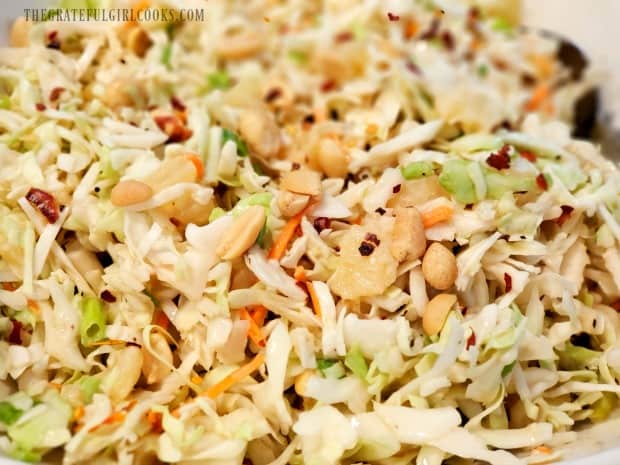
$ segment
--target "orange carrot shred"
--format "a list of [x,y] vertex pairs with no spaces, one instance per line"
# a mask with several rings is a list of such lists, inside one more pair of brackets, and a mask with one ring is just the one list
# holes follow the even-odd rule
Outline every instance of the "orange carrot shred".
[[262,332],[260,327],[249,313],[245,307],[240,308],[240,318],[249,322],[248,336],[254,343],[260,347],[265,347],[265,337]]
[[295,231],[300,224],[303,217],[306,211],[306,208],[289,220],[277,237],[268,255],[268,258],[279,260],[284,254],[295,233]]
[[265,361],[265,356],[263,352],[259,352],[250,362],[242,366],[208,389],[204,392],[200,394],[201,396],[208,397],[213,399],[227,390],[232,386],[257,370]]
[[204,177],[205,171],[204,165],[202,161],[196,154],[190,153],[186,155],[186,159],[190,161],[191,161],[195,168],[197,173],[197,179],[200,180]]
[[305,269],[300,265],[298,265],[295,269],[294,274],[293,276],[296,281],[304,282],[307,280],[305,272]]
[[552,450],[550,447],[543,445],[541,445],[536,447],[535,446],[534,450],[540,453],[549,454],[553,451]]
[[535,111],[541,109],[550,96],[550,91],[549,86],[545,83],[540,83],[534,90],[530,99],[527,103],[525,107],[527,111]]
[[157,433],[161,433],[163,431],[162,422],[162,417],[163,417],[162,413],[150,410],[147,414],[147,420],[151,426],[152,430]]
[[152,321],[154,325],[157,325],[161,327],[165,330],[169,328],[171,323],[167,316],[163,311],[158,309],[154,312]]
[[268,309],[262,305],[258,305],[254,307],[250,310],[250,314],[258,326],[261,327],[263,326],[268,312]]
[[322,317],[322,313],[319,300],[313,285],[312,282],[307,282],[306,285],[308,292],[310,296],[313,308],[316,315],[320,318]]
[[84,407],[80,406],[78,407],[76,407],[73,412],[73,419],[76,421],[82,420],[80,419],[84,417],[85,411]]
[[114,339],[106,339],[108,340],[104,340],[92,342],[88,343],[88,347],[94,347],[106,345],[122,345],[127,343],[127,341]]
[[422,214],[423,224],[425,228],[429,228],[436,224],[442,222],[447,221],[452,218],[453,212],[452,206],[442,205]]

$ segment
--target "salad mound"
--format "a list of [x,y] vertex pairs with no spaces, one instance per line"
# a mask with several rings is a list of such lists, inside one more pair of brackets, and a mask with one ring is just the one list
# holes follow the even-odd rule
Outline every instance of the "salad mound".
[[[11,33],[12,45],[0,53],[0,451],[19,460],[109,464],[177,463],[191,465],[475,464],[510,465],[548,462],[561,458],[563,445],[576,441],[578,429],[616,415],[620,383],[620,174],[593,143],[571,137],[575,103],[597,85],[588,69],[576,73],[560,60],[558,41],[519,27],[518,1],[223,1],[142,3],[139,8],[203,6],[207,12],[202,22],[29,22],[17,19]],[[98,7],[120,6],[103,0]]]

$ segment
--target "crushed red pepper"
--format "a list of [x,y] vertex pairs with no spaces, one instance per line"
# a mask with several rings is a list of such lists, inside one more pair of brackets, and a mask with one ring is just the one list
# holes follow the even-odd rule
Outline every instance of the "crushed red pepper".
[[472,331],[471,335],[468,338],[466,344],[466,350],[475,345],[476,343],[476,336],[474,332]]
[[173,109],[183,112],[186,111],[186,107],[184,103],[177,97],[176,96],[172,96],[171,98],[170,96],[170,103]]
[[182,142],[192,137],[193,131],[185,126],[181,120],[177,115],[154,115],[154,119],[159,128],[168,136],[167,142]]
[[37,208],[42,215],[47,219],[49,223],[55,223],[58,219],[60,211],[55,198],[49,193],[36,188],[31,188],[26,195],[26,198],[30,204]]
[[512,290],[512,278],[510,274],[506,273],[504,273],[505,292],[508,293]]
[[353,40],[354,37],[352,32],[348,31],[344,31],[339,33],[334,36],[334,41],[337,43],[342,43],[347,42]]
[[372,233],[367,233],[364,240],[373,244],[377,247],[380,243],[380,241],[376,234]]
[[523,151],[518,154],[521,156],[521,157],[533,163],[535,163],[537,160],[537,156],[533,153],[527,151]]
[[562,214],[555,220],[558,225],[561,226],[569,219],[574,209],[573,207],[565,205],[560,206],[562,210]]
[[510,168],[510,158],[508,154],[510,147],[509,145],[505,145],[496,152],[497,153],[492,153],[486,160],[487,164],[492,167],[498,170],[506,169]]
[[117,302],[116,301],[117,299],[116,298],[110,291],[106,289],[100,294],[101,299],[106,302],[111,303]]
[[331,227],[331,222],[329,218],[323,217],[314,218],[313,225],[316,231],[320,233],[322,231]]
[[367,256],[371,255],[374,251],[375,247],[375,245],[369,242],[363,241],[360,245],[358,249],[361,255],[363,256]]
[[335,89],[336,87],[336,83],[334,80],[328,79],[321,84],[320,88],[322,92],[328,92]]
[[401,184],[398,184],[394,186],[392,190],[394,194],[399,193],[401,189]]
[[65,89],[64,87],[55,87],[50,91],[49,98],[50,102],[54,102],[58,100],[61,94]]
[[20,321],[15,320],[11,320],[12,328],[10,333],[8,337],[8,342],[11,344],[21,344],[22,342],[21,336],[22,324]]
[[546,191],[548,188],[548,184],[544,174],[540,173],[536,178],[536,183],[539,188],[544,191]]
[[37,111],[42,112],[46,110],[46,106],[42,103],[39,102],[35,104],[35,107]]
[[391,21],[398,21],[400,20],[400,16],[392,13],[388,11],[387,16],[390,22]]

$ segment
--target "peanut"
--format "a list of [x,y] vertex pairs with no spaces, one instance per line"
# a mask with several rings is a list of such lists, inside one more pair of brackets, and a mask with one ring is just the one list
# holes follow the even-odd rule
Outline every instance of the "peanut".
[[232,60],[237,60],[247,58],[256,54],[263,48],[263,42],[261,36],[256,31],[250,30],[225,37],[217,49],[217,54],[222,58]]
[[138,105],[145,101],[145,88],[140,84],[133,83],[125,79],[119,79],[106,86],[104,93],[100,98],[102,102],[113,110],[117,110],[123,107],[137,106]]
[[153,332],[150,336],[150,343],[152,351],[168,363],[163,363],[152,355],[145,347],[142,347],[142,354],[143,358],[142,371],[147,384],[153,384],[159,382],[167,376],[170,372],[173,359],[173,355],[167,340],[161,333]]
[[133,346],[128,346],[120,350],[111,353],[107,362],[108,366],[104,375],[101,385],[102,390],[109,396],[113,403],[118,403],[127,397],[131,392],[138,381],[142,370],[143,356],[140,348]]
[[330,138],[325,138],[320,141],[318,146],[317,161],[322,171],[329,177],[344,177],[347,175],[349,162],[348,157],[343,148],[338,142]]
[[143,182],[135,180],[125,180],[120,182],[112,189],[110,198],[112,203],[116,206],[122,207],[137,204],[149,200],[153,195],[153,189],[148,185]]
[[154,191],[158,192],[169,186],[179,183],[188,183],[196,182],[198,174],[195,165],[187,158],[183,156],[177,156],[165,159],[159,167],[144,180]]
[[321,194],[322,187],[320,174],[317,172],[305,169],[301,169],[293,171],[286,172],[282,175],[280,185],[281,188],[297,194],[302,194],[312,196],[317,196]]
[[249,207],[241,216],[236,219],[226,234],[220,241],[216,250],[216,254],[224,260],[231,260],[242,256],[255,242],[265,222],[265,211],[263,207],[257,205]]
[[451,309],[457,301],[456,295],[452,294],[439,294],[429,301],[425,309],[422,321],[422,325],[424,330],[427,335],[435,335],[440,332]]
[[429,247],[424,256],[422,263],[422,269],[424,277],[429,284],[436,289],[445,290],[451,287],[454,283],[457,277],[457,268],[456,259],[453,253],[440,243],[435,242]]
[[310,197],[306,195],[298,194],[284,190],[279,192],[277,200],[280,213],[285,217],[291,217],[295,215],[305,208],[309,201]]
[[413,260],[417,259],[424,254],[426,247],[426,240],[421,213],[414,207],[395,207],[394,212],[395,222],[392,234],[391,252],[395,259],[402,261],[406,259]]
[[152,42],[148,34],[145,30],[140,27],[133,27],[129,32],[127,36],[127,46],[133,53],[139,57],[144,57],[147,51],[152,44]]
[[401,190],[389,200],[387,205],[388,207],[403,206],[417,206],[439,197],[447,197],[447,193],[439,184],[437,176],[430,176],[414,180],[409,180],[401,184]]
[[242,137],[248,144],[253,151],[260,156],[267,158],[277,156],[280,151],[281,145],[281,138],[279,129],[272,114],[260,109],[246,109],[241,113],[239,121],[239,131]]
[[20,16],[14,21],[10,31],[9,42],[10,47],[27,47],[29,44],[29,35],[32,25],[32,23],[28,21],[24,17]]

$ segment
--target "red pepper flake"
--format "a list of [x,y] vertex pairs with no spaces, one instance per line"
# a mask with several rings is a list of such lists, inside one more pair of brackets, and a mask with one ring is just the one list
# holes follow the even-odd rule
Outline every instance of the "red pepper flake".
[[106,289],[100,294],[101,299],[106,302],[111,303],[117,302],[116,301],[117,299],[116,298],[110,291]]
[[380,240],[378,238],[376,234],[372,233],[367,233],[365,236],[365,241],[367,241],[377,246],[380,244]]
[[54,223],[58,220],[59,214],[59,208],[54,197],[47,192],[36,188],[31,188],[26,195],[26,199],[35,207],[39,210],[42,215],[45,216],[49,223]]
[[555,220],[558,225],[561,226],[569,219],[574,209],[573,207],[565,205],[560,206],[562,210],[562,214]]
[[455,43],[454,36],[448,31],[443,31],[441,34],[441,39],[444,46],[447,50],[453,50],[455,47]]
[[55,102],[59,99],[60,95],[65,89],[66,88],[60,87],[54,87],[50,92],[49,99],[51,102]]
[[474,332],[472,331],[471,335],[468,338],[466,344],[466,349],[467,351],[470,347],[475,345],[476,343],[476,336]]
[[184,112],[186,109],[186,107],[180,99],[173,95],[170,99],[170,103],[173,109],[178,110],[176,111]]
[[400,192],[401,188],[401,184],[398,184],[394,186],[392,191],[393,191],[394,194],[396,194]]
[[610,305],[614,310],[619,311],[620,311],[620,299],[618,299],[610,304]]
[[184,125],[178,116],[174,115],[155,115],[154,120],[160,129],[169,136],[167,142],[182,142],[192,137],[193,131]]
[[434,17],[428,29],[421,34],[420,37],[421,40],[431,40],[437,37],[437,35],[439,31],[440,21],[439,17]]
[[39,102],[35,104],[35,107],[37,111],[42,112],[46,110],[46,106],[42,103]]
[[22,344],[21,333],[22,327],[22,323],[19,321],[15,320],[11,320],[12,326],[12,328],[8,338],[8,342],[11,344],[16,344],[20,345]]
[[506,169],[510,168],[510,158],[508,154],[511,146],[505,145],[496,152],[497,153],[492,153],[486,160],[487,164],[494,168],[498,170]]
[[272,103],[274,101],[282,95],[282,90],[279,88],[275,87],[271,89],[267,91],[267,92],[264,96],[264,101],[268,103]]
[[334,37],[334,41],[337,43],[344,43],[350,41],[354,38],[352,32],[348,31],[344,31],[339,33]]
[[406,69],[413,73],[417,75],[421,75],[422,73],[419,67],[412,61],[408,60],[405,64]]
[[521,157],[533,163],[535,163],[537,160],[537,156],[533,153],[527,151],[523,151],[518,154],[521,156]]
[[543,175],[545,174],[540,173],[536,178],[536,183],[539,188],[544,191],[546,191],[548,188],[548,184],[545,176]]
[[329,218],[323,217],[314,218],[313,225],[316,231],[320,233],[322,231],[331,227],[331,222]]
[[336,87],[336,83],[334,80],[328,79],[321,84],[320,89],[323,92],[328,92],[334,90]]
[[512,278],[510,274],[506,273],[504,273],[505,292],[508,293],[512,290]]
[[390,12],[388,12],[387,14],[388,20],[394,22],[394,21],[398,21],[400,20],[400,16],[392,13]]
[[58,31],[56,30],[52,30],[54,31],[50,31],[47,35],[47,43],[46,47],[52,49],[58,50],[61,48],[61,44],[59,39],[58,36]]
[[361,255],[364,256],[368,256],[372,254],[374,252],[375,246],[372,242],[363,241],[359,247],[358,249]]

